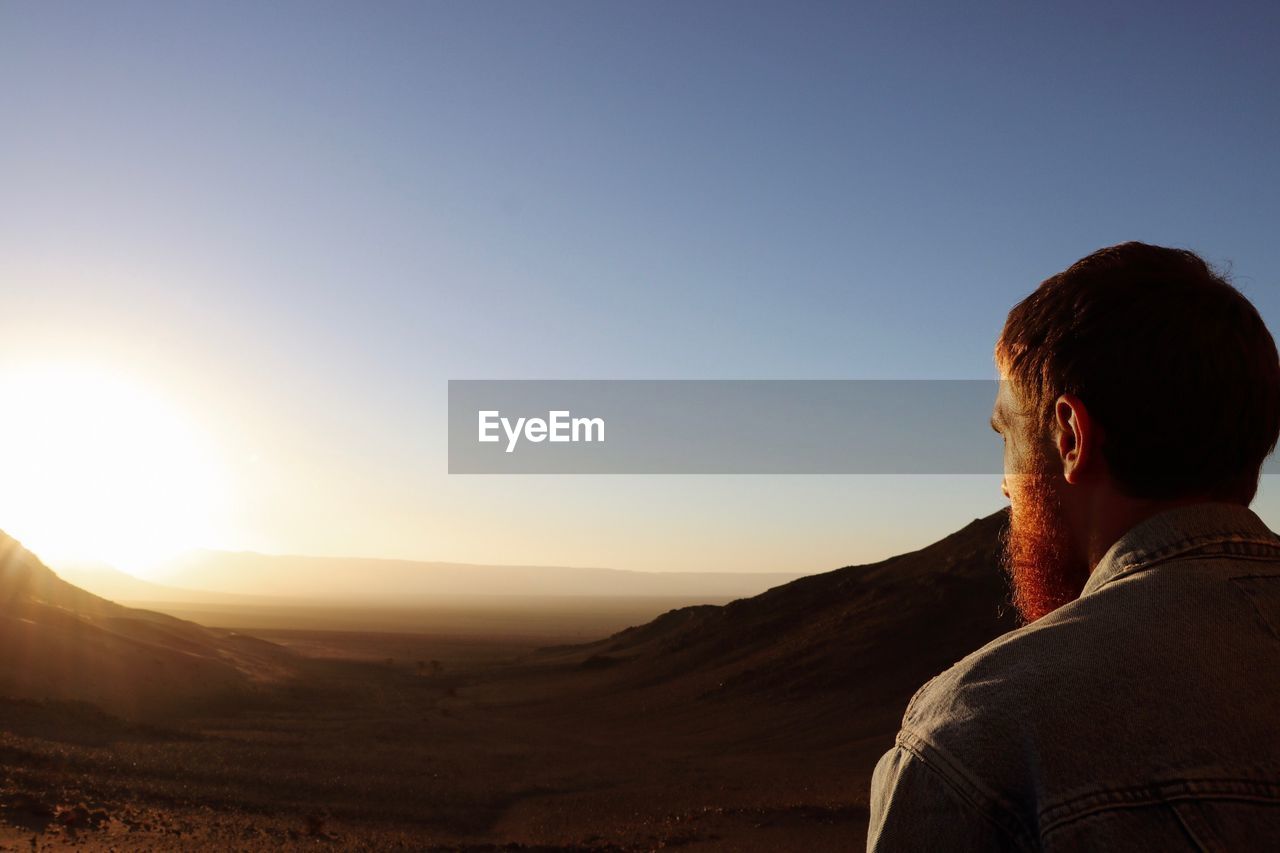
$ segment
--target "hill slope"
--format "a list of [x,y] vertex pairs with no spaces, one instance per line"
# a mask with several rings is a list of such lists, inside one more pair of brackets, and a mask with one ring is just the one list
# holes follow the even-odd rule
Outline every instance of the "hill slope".
[[[1008,518],[1004,510],[972,523],[930,546],[871,565],[853,566],[803,578],[723,606],[694,606],[671,611],[646,624],[628,629],[597,643],[543,650],[542,660],[599,672],[598,679],[617,695],[633,690],[651,693],[657,705],[663,696],[680,705],[790,705],[806,717],[828,709],[835,720],[855,714],[863,731],[892,733],[912,692],[935,674],[1017,624],[999,559],[1000,539]],[[842,737],[842,723],[827,733],[834,739]]]
[[120,715],[137,718],[156,716],[199,699],[252,690],[255,686],[279,679],[290,671],[290,655],[278,646],[255,639],[209,629],[165,615],[121,606],[68,584],[12,538],[0,532],[0,697],[88,701]]

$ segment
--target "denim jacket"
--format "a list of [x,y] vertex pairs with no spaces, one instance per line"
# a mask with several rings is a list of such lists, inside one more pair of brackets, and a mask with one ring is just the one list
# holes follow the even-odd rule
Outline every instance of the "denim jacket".
[[1165,511],[1136,525],[1108,549],[1076,601],[989,644],[925,684],[911,700],[894,746],[876,766],[872,786],[868,851],[1065,850],[1280,851],[1280,540],[1245,506],[1207,503]]

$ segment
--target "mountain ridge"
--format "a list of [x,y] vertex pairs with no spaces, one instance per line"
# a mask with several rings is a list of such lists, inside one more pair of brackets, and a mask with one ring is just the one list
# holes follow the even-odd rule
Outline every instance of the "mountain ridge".
[[835,743],[846,734],[844,725],[828,728],[812,722],[819,718],[843,719],[853,710],[861,713],[857,724],[875,739],[891,738],[908,698],[925,681],[1018,624],[1001,563],[1001,546],[1007,526],[1007,509],[979,519],[923,548],[870,564],[849,566],[797,579],[754,596],[724,604],[679,608],[595,642],[541,649],[536,655],[541,662],[589,673],[606,691],[634,691],[641,705],[698,705],[710,708],[725,702],[794,707],[797,719],[812,727],[812,735]]
[[[333,599],[349,602],[405,604],[406,600],[454,596],[485,595],[696,596],[728,598],[752,595],[803,575],[791,572],[646,572],[611,568],[485,564],[353,557],[317,557],[203,550],[193,551],[165,563],[156,582],[197,592],[299,599],[298,590],[307,590],[306,598],[319,601]],[[325,577],[324,588],[317,588],[315,577]]]

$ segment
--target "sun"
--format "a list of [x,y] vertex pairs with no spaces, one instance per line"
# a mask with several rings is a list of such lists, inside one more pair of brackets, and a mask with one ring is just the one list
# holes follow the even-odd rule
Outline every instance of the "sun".
[[143,577],[164,558],[207,542],[213,534],[225,494],[218,460],[209,439],[172,404],[126,375],[86,366],[48,365],[0,369],[0,527],[47,561],[100,561]]

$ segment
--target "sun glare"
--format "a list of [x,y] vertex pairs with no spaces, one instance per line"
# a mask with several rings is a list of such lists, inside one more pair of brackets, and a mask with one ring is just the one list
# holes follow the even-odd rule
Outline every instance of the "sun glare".
[[95,369],[61,366],[0,369],[0,527],[47,561],[100,561],[143,577],[165,557],[208,542],[224,494],[219,467],[207,439],[178,410],[145,387],[121,376]]

